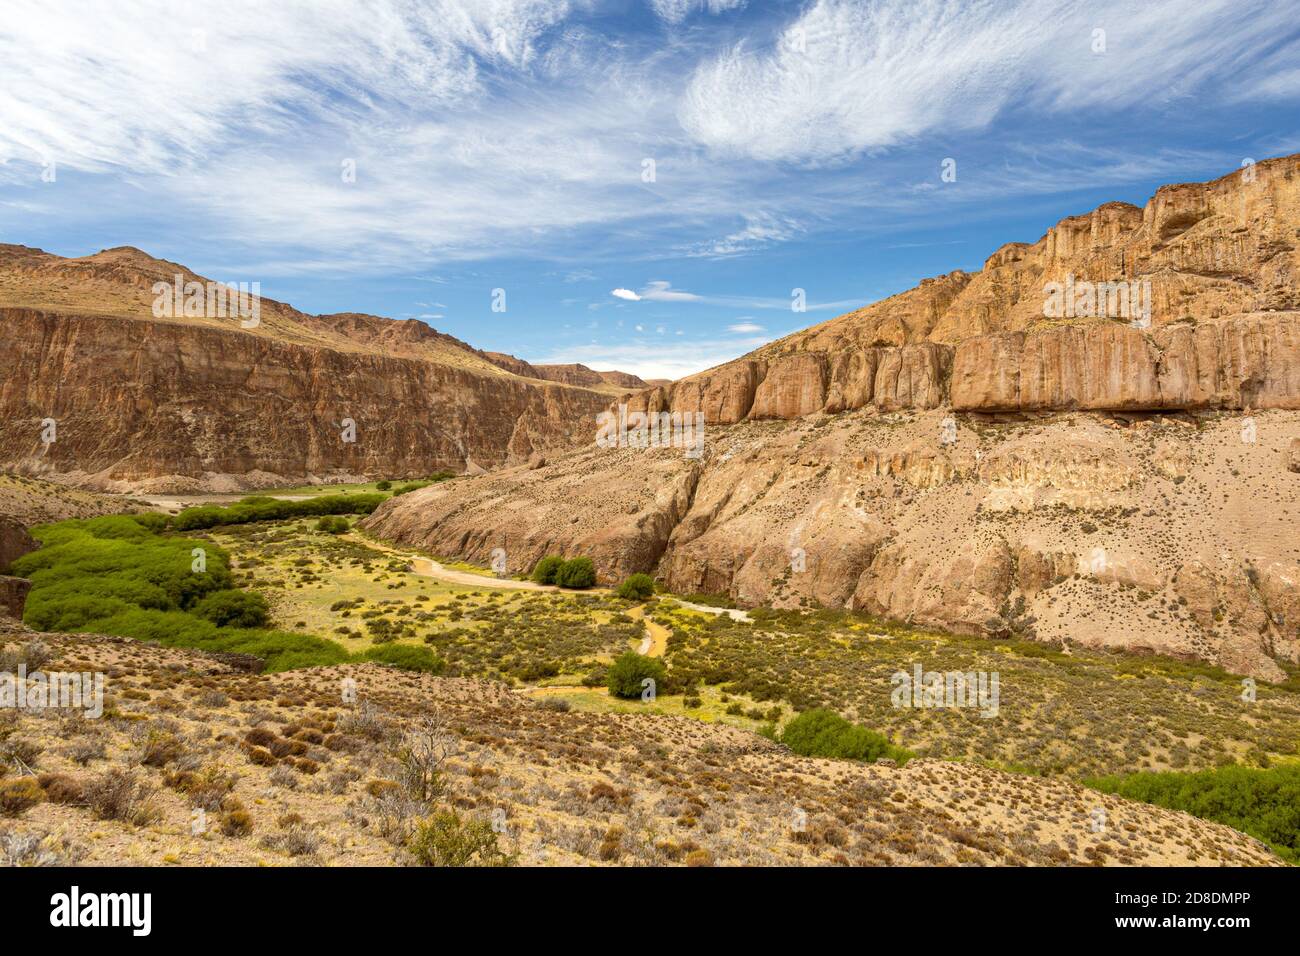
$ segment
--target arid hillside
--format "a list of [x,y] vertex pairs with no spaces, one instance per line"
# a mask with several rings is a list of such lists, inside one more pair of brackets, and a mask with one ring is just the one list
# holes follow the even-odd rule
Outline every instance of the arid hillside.
[[[591,555],[608,581],[635,571],[654,571],[673,591],[724,593],[742,604],[817,604],[861,608],[883,616],[972,633],[1017,633],[1050,641],[1151,651],[1210,660],[1235,672],[1276,680],[1300,660],[1300,290],[1296,239],[1300,232],[1300,157],[1269,160],[1210,183],[1162,187],[1144,209],[1115,203],[1063,221],[1036,243],[1003,245],[977,274],[952,273],[882,302],[788,337],[711,371],[623,398],[631,412],[704,414],[704,455],[692,460],[679,449],[593,447],[529,467],[387,502],[367,523],[375,534],[480,561],[499,546],[516,572],[548,552]],[[1150,307],[1135,314],[1044,316],[1044,289],[1116,282]]]
[[[1013,774],[972,765],[917,759],[902,767],[800,757],[755,733],[686,718],[570,712],[546,705],[494,682],[433,677],[372,664],[255,675],[212,656],[94,635],[34,634],[0,617],[0,652],[52,672],[99,672],[105,677],[102,720],[52,708],[0,714],[0,745],[11,759],[0,765],[0,851],[10,863],[148,865],[376,865],[412,863],[412,835],[433,811],[454,809],[462,827],[491,828],[497,848],[522,865],[1088,865],[1279,865],[1281,861],[1257,840],[1222,825],[1085,789],[1065,780]],[[405,769],[424,740],[443,754],[444,787],[433,799]]]
[[[0,246],[0,467],[104,490],[237,490],[317,478],[400,477],[497,467],[584,440],[594,432],[594,415],[610,400],[610,382],[552,381],[510,372],[469,346],[418,321],[399,321],[353,313],[313,316],[263,297],[256,317],[219,302],[202,276],[128,247],[71,260],[21,246]],[[202,306],[155,317],[154,283],[173,283],[177,276],[206,290]],[[608,372],[622,389],[636,382]]]

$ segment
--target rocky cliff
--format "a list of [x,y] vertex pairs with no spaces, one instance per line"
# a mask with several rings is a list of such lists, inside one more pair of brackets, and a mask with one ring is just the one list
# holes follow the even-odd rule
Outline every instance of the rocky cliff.
[[263,298],[258,324],[247,329],[238,317],[154,317],[152,283],[182,275],[185,281],[207,282],[176,264],[153,259],[136,250],[118,249],[79,259],[66,259],[22,247],[0,247],[0,467],[110,490],[230,490],[318,478],[402,476],[497,467],[589,439],[609,391],[527,378],[502,369],[462,342],[420,323],[352,313],[312,316]]
[[[954,272],[700,374],[622,397],[633,411],[704,412],[706,454],[693,460],[676,448],[587,448],[526,468],[418,492],[387,503],[366,523],[376,534],[485,563],[492,548],[504,547],[511,570],[524,571],[543,553],[593,556],[604,581],[651,570],[673,591],[723,593],[742,604],[850,606],[882,616],[960,631],[1153,652],[1212,661],[1238,673],[1277,681],[1300,655],[1300,465],[1300,286],[1296,247],[1300,226],[1299,158],[1287,156],[1208,183],[1163,187],[1143,209],[1118,203],[1061,222],[1036,243],[1003,245],[978,273]],[[1044,315],[1055,284],[1072,292],[1130,290],[1142,307],[1132,315],[1089,314],[1087,297],[1071,298],[1070,314]]]
[[956,272],[921,282],[916,288],[775,342],[732,362],[665,386],[630,394],[621,399],[636,411],[703,411],[710,424],[871,408],[883,411],[951,406],[969,412],[1094,409],[1298,408],[1300,400],[1300,157],[1292,156],[1257,164],[1212,182],[1161,187],[1144,208],[1111,202],[1086,215],[1065,218],[1034,244],[1010,243],[996,250],[979,273]]

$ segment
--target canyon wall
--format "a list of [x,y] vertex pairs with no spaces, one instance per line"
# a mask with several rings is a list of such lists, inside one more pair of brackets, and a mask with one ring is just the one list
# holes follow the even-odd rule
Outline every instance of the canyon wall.
[[1202,659],[1259,679],[1282,680],[1300,653],[1300,156],[1267,161],[1211,182],[1163,186],[1143,208],[1117,202],[1060,221],[1035,243],[1007,243],[993,252],[979,272],[954,271],[688,378],[627,394],[615,402],[642,413],[703,413],[707,425],[702,458],[688,460],[678,448],[587,448],[532,466],[431,488],[385,503],[366,524],[377,535],[486,563],[493,548],[504,548],[511,571],[525,572],[545,553],[592,556],[603,582],[651,571],[672,591],[722,593],[741,605],[844,606],[926,627]]
[[[352,351],[203,326],[9,308],[0,310],[5,348],[0,355],[0,460],[8,470],[60,476],[94,487],[166,490],[201,487],[223,490],[338,475],[403,476],[499,466],[589,439],[608,396],[587,390],[534,382],[412,356]],[[43,421],[54,420],[56,441],[43,442]],[[355,442],[343,441],[345,419],[355,423]]]

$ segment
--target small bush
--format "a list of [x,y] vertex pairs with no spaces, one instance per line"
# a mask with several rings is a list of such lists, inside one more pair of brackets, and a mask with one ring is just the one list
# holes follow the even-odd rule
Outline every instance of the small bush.
[[913,755],[907,751],[895,746],[883,735],[852,723],[830,710],[819,708],[803,712],[791,720],[783,730],[779,740],[796,753],[805,756],[874,761],[881,757],[889,757],[902,764]]
[[7,816],[16,816],[45,799],[45,794],[34,777],[27,776],[0,782],[0,814]]
[[375,484],[378,491],[389,491],[392,487],[392,483],[388,480],[381,480]]
[[38,784],[44,792],[45,796],[51,803],[62,804],[75,804],[83,802],[84,794],[82,786],[75,778],[67,774],[47,773],[40,775],[37,779]]
[[85,800],[94,814],[101,819],[121,820],[142,825],[157,817],[150,800],[152,789],[149,784],[136,778],[134,772],[115,768],[87,783],[84,788]]
[[212,593],[201,599],[194,609],[194,613],[220,627],[255,628],[267,626],[270,621],[270,614],[266,599],[259,593],[234,590],[225,590]]
[[563,558],[555,555],[549,555],[540,559],[535,565],[530,578],[536,583],[546,585],[554,585],[556,581],[556,575],[561,566],[565,563]]
[[174,734],[160,729],[149,730],[140,744],[138,762],[144,766],[163,767],[179,758],[184,751],[184,742]]
[[446,867],[493,867],[514,865],[515,857],[499,847],[497,834],[485,820],[463,819],[454,810],[444,810],[418,822],[406,844],[408,850],[419,865]]
[[643,692],[643,680],[652,679],[657,693],[663,691],[667,675],[662,661],[629,651],[621,655],[610,665],[607,675],[607,687],[611,695],[625,699],[639,699]]
[[316,531],[335,535],[345,533],[350,530],[350,524],[347,519],[339,516],[323,516],[317,522],[315,526]]
[[616,592],[619,597],[627,599],[640,601],[649,598],[654,592],[654,581],[648,574],[636,573],[631,575],[620,584]]
[[238,809],[234,809],[224,812],[220,819],[220,829],[223,834],[230,837],[240,837],[248,835],[253,829],[253,820],[250,814],[241,805]]
[[583,589],[593,587],[596,582],[596,573],[594,565],[591,559],[587,557],[577,557],[563,562],[555,572],[555,583],[562,588],[575,589]]

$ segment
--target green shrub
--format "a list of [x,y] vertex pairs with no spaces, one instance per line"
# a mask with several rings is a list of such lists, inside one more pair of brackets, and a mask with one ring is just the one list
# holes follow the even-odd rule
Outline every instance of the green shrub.
[[350,528],[350,524],[346,518],[335,516],[324,516],[318,519],[315,527],[315,531],[332,534],[342,534],[347,532]]
[[416,826],[407,843],[407,849],[419,865],[445,867],[493,867],[514,865],[515,858],[499,847],[497,834],[488,822],[476,819],[463,819],[453,810],[444,810],[422,820]]
[[563,558],[555,555],[549,555],[540,559],[534,566],[531,577],[536,584],[552,585],[556,583],[556,575],[560,567],[565,563]]
[[404,669],[424,671],[434,674],[442,673],[447,663],[435,654],[430,648],[412,645],[396,644],[385,644],[372,647],[353,656],[353,660],[390,664]]
[[631,600],[644,600],[650,597],[654,592],[654,580],[650,575],[642,573],[633,573],[618,586],[616,594],[620,597]]
[[375,484],[378,491],[389,491],[392,487],[392,483],[388,480],[381,480]]
[[212,592],[194,606],[194,613],[220,627],[256,628],[265,626],[270,623],[270,613],[266,600],[259,593],[234,590]]
[[1287,764],[1265,769],[1258,769],[1233,765],[1194,773],[1156,772],[1104,777],[1084,781],[1086,785],[1103,792],[1188,813],[1232,827],[1268,843],[1280,857],[1294,864],[1300,864],[1300,765]]
[[901,765],[913,755],[907,751],[895,746],[883,735],[852,723],[830,710],[819,708],[803,712],[787,723],[780,736],[780,741],[798,755],[874,761],[882,757],[894,758]]
[[590,588],[596,584],[596,574],[594,565],[591,559],[587,557],[578,557],[563,562],[555,572],[555,583],[563,588],[576,589]]
[[610,666],[607,673],[607,687],[611,695],[626,699],[639,699],[643,691],[643,682],[647,677],[655,682],[656,693],[664,691],[667,675],[663,662],[656,658],[651,658],[629,651],[619,656]]

